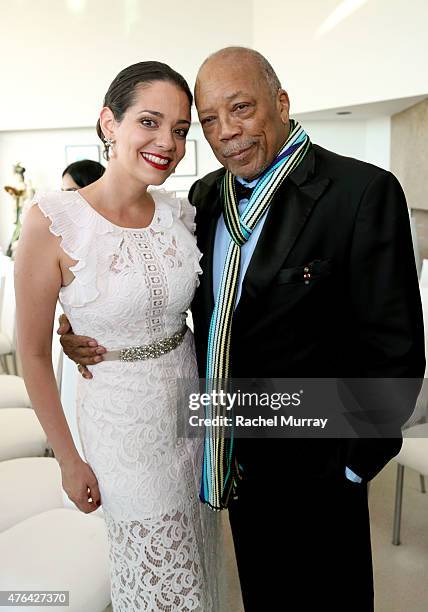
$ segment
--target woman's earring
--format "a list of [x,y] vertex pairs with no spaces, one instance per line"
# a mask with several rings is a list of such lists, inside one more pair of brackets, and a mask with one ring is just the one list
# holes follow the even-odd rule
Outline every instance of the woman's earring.
[[104,154],[103,152],[104,157],[107,161],[109,160],[111,156],[111,152],[113,149],[113,145],[115,141],[109,138],[104,138]]

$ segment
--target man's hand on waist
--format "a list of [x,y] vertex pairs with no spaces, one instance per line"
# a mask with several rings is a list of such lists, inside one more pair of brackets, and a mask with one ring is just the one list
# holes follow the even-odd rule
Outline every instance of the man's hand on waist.
[[103,347],[98,345],[98,343],[95,339],[88,337],[75,335],[66,316],[63,313],[59,318],[59,327],[57,332],[61,337],[60,341],[65,354],[73,361],[78,364],[80,372],[84,378],[90,379],[93,376],[86,366],[91,365],[95,365],[103,360],[102,356],[107,350]]

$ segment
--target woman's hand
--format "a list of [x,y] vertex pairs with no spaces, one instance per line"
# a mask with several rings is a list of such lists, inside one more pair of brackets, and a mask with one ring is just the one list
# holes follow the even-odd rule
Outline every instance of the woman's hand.
[[102,355],[107,350],[103,347],[99,346],[97,341],[91,337],[73,335],[74,334],[67,318],[64,314],[59,317],[59,327],[57,332],[61,337],[60,341],[65,354],[73,361],[77,363],[79,371],[84,378],[91,379],[93,376],[86,366],[89,365],[95,365],[103,360]]
[[62,475],[62,486],[71,501],[84,513],[90,513],[96,510],[100,506],[101,501],[97,478],[89,465],[78,456],[68,459],[63,462],[59,462]]

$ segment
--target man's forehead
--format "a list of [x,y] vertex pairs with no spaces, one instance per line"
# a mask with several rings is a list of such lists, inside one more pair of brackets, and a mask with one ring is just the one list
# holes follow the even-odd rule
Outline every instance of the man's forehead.
[[255,97],[255,93],[250,88],[246,89],[236,89],[236,84],[232,83],[232,86],[228,86],[222,83],[217,87],[213,88],[207,88],[200,92],[198,96],[196,96],[196,104],[200,113],[211,111],[210,105],[224,102],[232,102],[237,99],[251,98],[251,99]]
[[260,88],[260,81],[252,71],[243,67],[239,70],[234,69],[229,72],[212,71],[208,72],[201,72],[197,79],[195,89],[195,102],[199,108],[201,102],[206,106],[206,100],[214,100],[228,102],[241,96],[256,96]]

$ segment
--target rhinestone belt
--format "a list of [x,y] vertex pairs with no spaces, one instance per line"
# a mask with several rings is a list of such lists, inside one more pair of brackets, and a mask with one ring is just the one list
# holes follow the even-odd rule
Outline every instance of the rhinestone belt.
[[103,357],[103,361],[115,360],[128,361],[126,362],[153,359],[158,358],[178,347],[182,341],[188,328],[186,327],[169,337],[161,339],[147,345],[137,346],[120,349],[106,352]]

